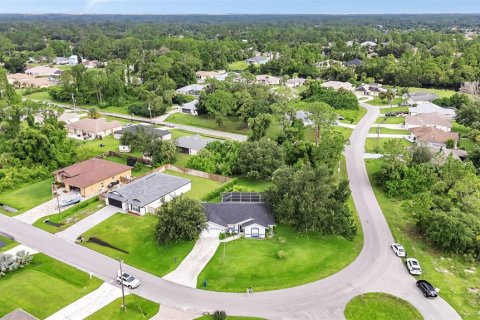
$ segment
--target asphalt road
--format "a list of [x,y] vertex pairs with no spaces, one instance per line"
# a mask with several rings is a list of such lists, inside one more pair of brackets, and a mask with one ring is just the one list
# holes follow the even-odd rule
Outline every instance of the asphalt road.
[[[460,319],[459,315],[440,297],[433,300],[425,299],[415,285],[415,278],[409,275],[399,258],[394,255],[390,248],[393,238],[370,185],[363,157],[364,145],[370,126],[375,120],[380,112],[377,108],[362,104],[368,111],[366,115],[354,130],[350,139],[351,143],[346,149],[347,168],[353,197],[362,225],[365,243],[361,253],[354,262],[339,272],[325,279],[297,287],[281,290],[255,293],[248,297],[244,294],[211,292],[184,287],[170,282],[126,265],[124,270],[134,273],[143,284],[134,292],[138,295],[171,307],[194,312],[212,311],[222,309],[233,315],[258,316],[270,319],[344,319],[344,308],[348,301],[355,296],[367,292],[387,292],[409,301],[421,312],[425,319],[446,320]],[[119,265],[115,260],[14,219],[0,215],[0,230],[13,235],[20,242],[30,247],[88,272],[92,272],[98,277],[110,282],[116,274]]]

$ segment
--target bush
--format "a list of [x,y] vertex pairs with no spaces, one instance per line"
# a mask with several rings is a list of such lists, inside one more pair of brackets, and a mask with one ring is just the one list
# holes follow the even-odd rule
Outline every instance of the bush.
[[281,260],[283,260],[287,258],[287,253],[283,250],[279,250],[277,253],[277,258]]
[[222,233],[219,234],[219,240],[224,240],[226,238],[226,234],[222,232]]
[[214,312],[213,317],[214,320],[225,320],[227,316],[225,311],[221,310],[218,310]]
[[135,172],[139,172],[142,168],[142,164],[138,162],[136,162],[133,167],[133,170],[131,171]]

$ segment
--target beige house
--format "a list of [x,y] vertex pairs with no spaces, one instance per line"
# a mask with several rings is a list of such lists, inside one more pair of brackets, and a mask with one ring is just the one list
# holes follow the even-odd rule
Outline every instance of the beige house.
[[104,118],[92,119],[88,118],[75,122],[66,124],[66,126],[69,133],[75,135],[76,138],[85,139],[103,138],[108,135],[113,135],[115,131],[118,131],[122,129],[122,124],[117,121],[108,121]]
[[78,191],[82,197],[89,197],[108,190],[115,185],[120,184],[128,180],[131,176],[131,171],[132,167],[114,162],[96,158],[87,160],[56,171],[54,173],[56,183],[64,184],[66,191]]
[[448,140],[452,140],[456,143],[459,139],[459,134],[451,132],[445,132],[439,129],[432,127],[419,127],[410,129],[411,134],[409,140],[426,145],[432,147],[445,147]]
[[445,132],[451,132],[452,123],[451,125],[452,120],[450,116],[440,113],[434,112],[432,113],[427,113],[415,115],[407,115],[405,118],[405,125],[406,129],[409,129],[421,127],[431,127],[439,129]]
[[273,76],[267,75],[257,75],[256,78],[256,82],[260,84],[267,85],[279,85],[281,81],[281,78]]
[[30,68],[25,70],[25,74],[27,74],[36,77],[43,77],[56,76],[57,74],[62,72],[63,71],[57,68],[51,68],[47,66],[35,66],[37,67]]
[[350,91],[353,89],[353,85],[352,84],[347,82],[333,81],[328,81],[321,84],[321,86],[325,88],[331,88],[335,90],[343,89],[349,91]]

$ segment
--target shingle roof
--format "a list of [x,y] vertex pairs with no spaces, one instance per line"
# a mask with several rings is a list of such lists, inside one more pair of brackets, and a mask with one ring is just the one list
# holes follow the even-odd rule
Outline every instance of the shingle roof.
[[198,135],[193,135],[195,136],[186,136],[177,138],[176,143],[177,147],[184,148],[199,151],[203,149],[207,144],[211,142],[218,141],[217,139],[207,138],[202,138]]
[[152,134],[156,137],[163,137],[171,133],[167,130],[162,130],[158,128],[156,128],[150,125],[132,125],[122,128],[122,129],[115,132],[117,134],[123,134],[126,132],[130,132],[134,133],[138,131],[136,130],[142,129],[146,132]]
[[227,227],[230,224],[236,224],[244,221],[244,225],[249,225],[253,223],[256,223],[265,227],[275,224],[275,220],[273,215],[268,207],[265,203],[204,203],[203,206],[207,220],[216,224]]
[[67,124],[67,128],[82,130],[88,132],[95,133],[99,133],[109,129],[113,129],[122,127],[121,123],[117,121],[108,121],[104,118],[92,119],[88,118],[73,123]]
[[207,85],[196,84],[193,84],[180,88],[176,90],[177,93],[188,94],[192,93],[193,92],[199,92],[203,90],[206,86]]
[[356,58],[354,59],[353,59],[349,61],[345,62],[345,65],[350,66],[350,65],[359,66],[363,64],[363,61],[357,58]]
[[420,114],[431,113],[435,112],[439,113],[453,117],[456,113],[455,110],[447,108],[441,107],[431,102],[427,101],[419,101],[416,107],[409,107],[409,112],[412,113],[416,113]]
[[181,109],[187,109],[192,111],[196,111],[196,106],[198,102],[198,100],[193,100],[193,101],[183,104],[182,103]]
[[438,126],[444,127],[451,128],[451,121],[452,121],[450,117],[444,114],[436,112],[430,113],[424,113],[417,115],[406,115],[405,120],[406,125],[429,126],[435,126],[440,127]]
[[121,187],[114,191],[107,194],[106,197],[138,206],[143,207],[157,200],[190,183],[191,183],[191,180],[170,175],[156,172]]
[[323,83],[322,82],[321,86],[327,88],[331,88],[335,90],[342,88],[346,90],[350,90],[354,87],[353,86],[351,83],[338,81],[328,81]]
[[420,101],[432,101],[439,98],[439,97],[437,94],[428,92],[414,92],[410,93],[407,93],[406,96],[407,97],[409,101],[415,102]]
[[450,139],[458,141],[459,137],[458,133],[447,132],[431,127],[420,127],[416,128],[413,128],[409,130],[416,136],[416,140],[420,142],[442,143],[446,143]]
[[63,181],[68,184],[74,186],[84,188],[107,179],[114,176],[125,172],[132,169],[132,167],[114,162],[97,158],[93,158],[75,164],[65,168],[55,171],[54,174],[60,174],[64,177]]

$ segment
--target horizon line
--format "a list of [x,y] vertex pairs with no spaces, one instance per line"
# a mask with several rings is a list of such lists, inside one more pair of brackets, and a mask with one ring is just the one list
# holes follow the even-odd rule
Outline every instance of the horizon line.
[[272,16],[356,16],[379,15],[388,15],[390,16],[407,15],[480,15],[480,11],[478,12],[421,12],[413,13],[403,12],[393,13],[389,12],[383,13],[87,13],[51,12],[8,12],[6,13],[0,12],[0,15],[28,15],[32,16],[51,15],[90,16],[105,16],[109,15],[126,16],[261,16],[269,15]]

